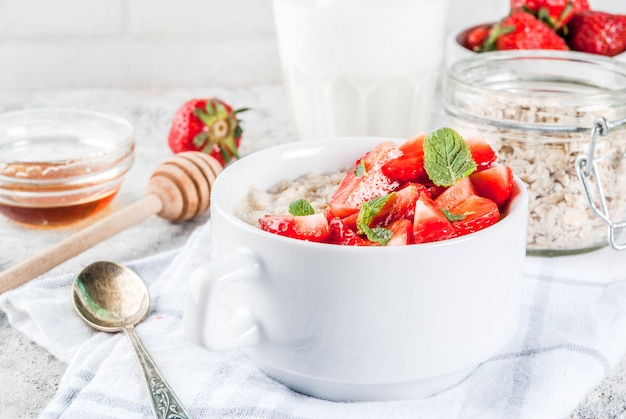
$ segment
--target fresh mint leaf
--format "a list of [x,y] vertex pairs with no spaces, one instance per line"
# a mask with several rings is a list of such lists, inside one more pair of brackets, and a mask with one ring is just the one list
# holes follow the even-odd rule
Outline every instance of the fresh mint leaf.
[[475,212],[466,212],[462,214],[457,214],[453,213],[449,210],[441,209],[441,211],[448,220],[448,221],[452,222],[464,220],[466,217],[474,213]]
[[310,215],[314,214],[314,209],[310,203],[305,199],[300,199],[290,203],[289,208],[289,214],[296,216],[301,216]]
[[382,209],[388,201],[396,193],[392,191],[392,193],[374,198],[368,201],[363,202],[361,208],[357,217],[357,225],[362,224],[369,226],[373,220],[375,216],[379,214]]
[[361,159],[358,165],[355,167],[354,172],[355,176],[358,177],[362,177],[366,175],[367,174],[367,170],[366,168],[364,159]]
[[475,161],[473,160],[469,146],[457,132],[450,128],[442,128],[428,135],[425,139],[423,147],[424,149],[424,167],[429,177],[433,183],[439,186],[449,187],[456,183],[457,181],[466,177],[475,171],[477,167]]
[[370,241],[376,242],[384,246],[388,243],[394,233],[389,229],[381,227],[370,228],[368,225],[363,225],[358,227],[360,228]]
[[362,203],[362,205],[358,215],[356,224],[359,232],[366,235],[369,240],[379,243],[384,246],[391,238],[393,233],[390,229],[379,227],[372,228],[369,226],[373,220],[379,213],[392,196],[396,194],[393,191],[392,193],[374,198],[368,201]]

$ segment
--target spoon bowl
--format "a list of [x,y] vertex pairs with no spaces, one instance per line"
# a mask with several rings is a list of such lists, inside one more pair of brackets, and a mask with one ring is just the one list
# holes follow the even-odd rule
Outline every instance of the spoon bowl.
[[132,271],[120,265],[109,262],[96,262],[85,268],[74,281],[73,298],[74,305],[78,313],[89,325],[98,330],[109,332],[121,331],[124,327],[133,326],[139,323],[147,316],[149,309],[149,293],[142,280]]
[[151,399],[153,411],[156,417],[161,417],[185,419],[190,417],[183,406],[161,374],[136,333],[134,326],[141,322],[149,314],[150,300],[148,290],[140,277],[128,268],[112,262],[101,261],[90,264],[75,278],[72,289],[73,304],[80,317],[87,323],[95,329],[106,332],[124,332],[129,339],[141,366]]

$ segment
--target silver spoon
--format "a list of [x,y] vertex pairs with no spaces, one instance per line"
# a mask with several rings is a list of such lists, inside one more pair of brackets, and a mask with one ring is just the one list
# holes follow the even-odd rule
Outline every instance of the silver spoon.
[[75,279],[72,290],[74,306],[80,317],[95,329],[107,332],[124,332],[129,339],[142,368],[151,398],[153,411],[156,417],[186,419],[190,417],[181,403],[160,373],[138,336],[134,327],[145,318],[149,310],[149,293],[140,277],[130,270],[120,265],[110,262],[101,261],[90,264]]

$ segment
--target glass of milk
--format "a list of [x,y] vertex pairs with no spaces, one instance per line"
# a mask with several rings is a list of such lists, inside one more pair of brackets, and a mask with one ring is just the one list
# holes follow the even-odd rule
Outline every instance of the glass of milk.
[[378,136],[407,138],[428,129],[432,113],[432,103],[444,53],[448,0],[273,0],[276,28],[284,80],[293,123],[300,139],[324,138],[342,136]]

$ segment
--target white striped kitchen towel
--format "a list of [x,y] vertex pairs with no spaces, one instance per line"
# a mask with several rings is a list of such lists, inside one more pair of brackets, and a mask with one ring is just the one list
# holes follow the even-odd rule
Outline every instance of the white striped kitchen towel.
[[[187,342],[182,331],[182,312],[188,278],[196,267],[207,260],[210,228],[208,224],[195,231],[181,251],[165,253],[126,264],[145,279],[153,298],[150,316],[136,328],[159,368],[194,418],[530,418],[561,418],[568,415],[599,384],[626,353],[626,265],[608,249],[575,258],[541,259],[528,258],[522,324],[516,338],[500,353],[483,363],[466,379],[455,387],[429,398],[411,401],[343,403],[325,401],[299,394],[265,376],[241,350],[214,354]],[[0,297],[0,304],[13,326],[69,365],[56,395],[41,414],[41,418],[150,418],[152,414],[147,392],[138,364],[126,338],[121,334],[108,334],[91,330],[73,311],[70,296],[70,275],[31,282]],[[597,272],[590,276],[581,275],[592,268]]]

